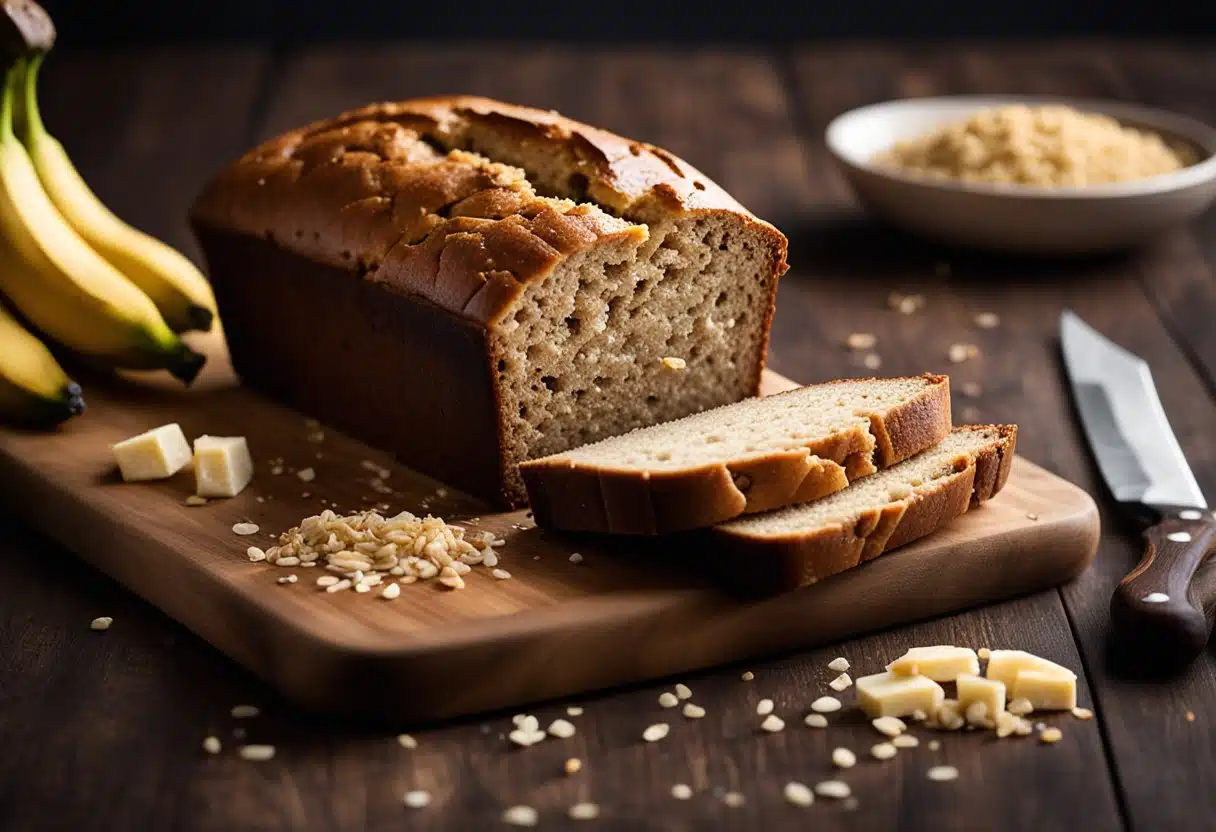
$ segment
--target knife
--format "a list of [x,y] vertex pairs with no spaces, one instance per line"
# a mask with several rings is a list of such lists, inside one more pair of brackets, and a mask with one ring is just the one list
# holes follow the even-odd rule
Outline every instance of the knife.
[[1163,659],[1190,660],[1206,647],[1216,616],[1216,595],[1210,581],[1192,581],[1216,541],[1216,523],[1170,426],[1146,362],[1103,336],[1070,310],[1063,311],[1060,323],[1061,347],[1074,398],[1088,442],[1110,492],[1119,503],[1149,523],[1144,535],[1145,553],[1138,566],[1121,581],[1112,598],[1111,611],[1117,635]]

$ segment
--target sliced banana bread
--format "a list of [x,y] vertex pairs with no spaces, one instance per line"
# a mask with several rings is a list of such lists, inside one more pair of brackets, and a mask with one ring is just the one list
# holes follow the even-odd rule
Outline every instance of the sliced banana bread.
[[518,505],[526,498],[517,463],[755,395],[763,366],[778,277],[786,270],[786,239],[689,164],[662,150],[543,111],[472,97],[449,97],[368,106],[269,140],[217,176],[193,205],[192,220],[208,264],[235,367],[244,381],[370,443],[393,450],[404,463],[482,497]]
[[845,488],[850,481],[896,463],[939,442],[949,434],[951,425],[949,382],[946,376],[927,375],[912,378],[844,380],[815,385],[719,408],[525,463],[520,467],[538,525],[564,530],[654,534],[708,526],[744,514],[812,500]]
[[781,591],[808,585],[936,531],[969,508],[994,496],[1005,484],[1015,451],[1017,427],[1009,425],[959,427],[937,446],[820,500],[726,522],[710,530],[711,540],[722,563],[748,563],[748,569],[731,569],[732,581],[741,577],[758,590]]

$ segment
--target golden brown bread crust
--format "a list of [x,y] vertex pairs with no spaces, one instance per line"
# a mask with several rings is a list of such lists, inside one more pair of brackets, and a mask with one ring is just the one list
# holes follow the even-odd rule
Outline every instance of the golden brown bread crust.
[[[997,494],[1008,479],[1016,446],[1016,425],[966,427],[959,430],[995,428],[1001,432],[998,440],[972,457],[961,456],[955,473],[938,481],[931,491],[914,494],[912,498],[862,513],[853,527],[835,526],[761,539],[732,533],[719,528],[706,533],[715,554],[710,563],[737,587],[742,582],[748,592],[767,593],[786,591],[809,585],[937,531],[953,519]],[[750,565],[746,570],[737,569],[741,559]]]
[[[483,324],[493,324],[503,316],[528,283],[545,278],[563,259],[615,238],[638,247],[648,238],[647,224],[693,214],[728,213],[742,218],[768,251],[777,275],[787,270],[785,236],[750,213],[691,165],[657,148],[567,119],[553,112],[515,106],[477,97],[455,96],[370,105],[272,138],[216,176],[191,209],[194,226],[255,235],[315,261],[356,272],[390,290],[417,296]],[[545,191],[585,203],[540,196],[530,178],[544,181]],[[525,172],[516,164],[542,158],[546,169]],[[500,161],[464,149],[490,148]]]
[[673,471],[639,472],[549,458],[528,461],[520,467],[538,525],[553,529],[651,535],[706,527],[740,516],[818,499],[847,487],[850,482],[905,459],[940,442],[952,430],[948,376],[924,374],[930,385],[923,393],[880,414],[870,413],[870,433],[857,427],[811,441],[802,448],[732,462]]

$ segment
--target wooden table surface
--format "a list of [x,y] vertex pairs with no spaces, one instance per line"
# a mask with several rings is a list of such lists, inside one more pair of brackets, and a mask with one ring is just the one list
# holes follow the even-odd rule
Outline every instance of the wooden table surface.
[[[0,529],[0,830],[493,829],[507,805],[534,805],[545,829],[567,827],[566,808],[583,799],[601,805],[600,827],[636,829],[1141,829],[1210,829],[1216,820],[1216,661],[1211,650],[1179,677],[1165,682],[1130,678],[1107,648],[1107,603],[1114,585],[1139,557],[1138,531],[1116,515],[1084,446],[1062,380],[1056,335],[1058,313],[1066,305],[1150,361],[1167,412],[1202,487],[1216,496],[1216,212],[1133,255],[1072,262],[1028,261],[957,253],[910,241],[862,220],[820,139],[827,120],[847,108],[895,97],[988,92],[1060,93],[1133,100],[1216,121],[1216,47],[1189,43],[1056,43],[1048,44],[860,44],[763,51],[594,50],[522,45],[207,46],[55,55],[46,71],[45,116],[97,190],[121,215],[197,255],[183,216],[204,178],[257,139],[370,100],[467,91],[545,107],[669,148],[693,162],[789,235],[792,270],[782,281],[770,366],[798,380],[815,381],[864,372],[842,343],[850,332],[876,332],[883,373],[945,372],[982,386],[982,395],[954,402],[960,421],[1016,421],[1020,453],[1089,489],[1103,506],[1103,545],[1092,569],[1060,590],[807,652],[669,681],[686,681],[709,714],[699,722],[676,719],[671,738],[655,745],[638,741],[643,726],[661,719],[658,684],[586,696],[574,738],[511,751],[502,737],[511,715],[494,714],[438,726],[411,726],[419,746],[408,752],[394,738],[411,716],[408,693],[401,700],[402,726],[337,724],[293,711],[264,686],[187,631],[11,516]],[[866,752],[876,735],[858,719],[816,733],[800,719],[833,675],[827,662],[839,654],[868,669],[927,642],[1019,647],[1056,658],[1079,671],[1082,702],[1097,712],[1095,721],[1063,720],[1064,740],[1055,746],[965,734],[943,736],[942,750],[913,749],[886,763],[865,762],[847,774],[857,801],[796,808],[782,800],[782,784],[832,777],[828,754],[838,744]],[[272,763],[244,762],[230,752],[237,728],[279,749]],[[790,726],[778,735],[756,732],[755,704],[772,697]],[[926,308],[907,317],[886,307],[890,291],[924,294]],[[976,342],[983,358],[953,367],[945,357],[954,342]],[[958,782],[930,783],[924,772],[938,762],[959,767]],[[401,795],[412,788],[432,792],[428,809],[405,809]],[[262,706],[258,719],[234,721],[228,710],[241,702]],[[205,756],[200,741],[211,733],[226,740],[225,754]],[[1000,327],[981,331],[972,318],[985,310],[1000,313]],[[564,701],[534,708],[543,723],[566,711]],[[571,755],[585,762],[578,776],[564,777],[561,765]],[[698,790],[686,803],[669,794],[678,781]],[[92,633],[90,619],[112,615],[112,630]],[[723,805],[726,790],[746,796],[741,808]]]

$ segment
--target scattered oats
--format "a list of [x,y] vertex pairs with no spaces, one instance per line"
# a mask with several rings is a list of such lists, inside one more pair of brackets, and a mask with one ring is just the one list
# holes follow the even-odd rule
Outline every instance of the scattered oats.
[[894,758],[898,752],[896,746],[892,743],[887,743],[883,743],[875,744],[871,749],[871,755],[875,758],[881,760],[888,760]]
[[742,807],[745,803],[745,798],[743,794],[739,792],[731,791],[725,793],[722,797],[723,804],[731,808],[737,808]]
[[584,713],[584,709],[580,706],[570,706],[565,710],[569,716],[574,716],[576,717],[581,715]]
[[877,345],[877,338],[873,333],[855,332],[849,335],[846,340],[846,345],[849,349],[856,350],[871,350]]
[[597,818],[599,814],[599,808],[597,804],[588,802],[583,802],[574,805],[568,810],[568,814],[571,819],[582,820],[588,820]]
[[565,739],[573,736],[576,732],[575,726],[567,720],[559,718],[553,721],[549,726],[547,730],[548,734],[558,738]]
[[670,727],[667,723],[657,723],[651,725],[645,729],[642,736],[646,742],[656,742],[663,739],[669,734]]
[[393,600],[398,598],[400,594],[400,584],[396,583],[388,583],[380,593],[380,597],[386,600]]
[[774,709],[774,703],[772,699],[764,698],[759,701],[756,708],[756,713],[761,716],[765,716],[771,714]]
[[316,476],[315,470],[311,467],[307,467],[296,472],[296,475],[299,480],[303,482],[311,482],[315,480]]
[[406,734],[400,734],[397,738],[398,743],[404,748],[412,750],[418,748],[418,742],[412,735]]
[[856,755],[849,749],[842,747],[837,747],[832,753],[832,761],[835,766],[839,768],[846,769],[853,767],[856,763]]
[[700,706],[690,702],[684,705],[683,712],[684,717],[695,719],[703,718],[706,714],[706,710]]
[[231,709],[230,714],[233,718],[242,719],[253,718],[259,716],[261,712],[257,706],[249,705],[237,705]]
[[512,576],[510,572],[504,569],[498,568],[492,569],[491,575],[498,580],[508,580],[512,578]]
[[928,719],[928,715],[923,709],[915,709],[911,715],[911,720],[919,722],[923,722]]
[[840,700],[832,696],[824,696],[818,698],[811,703],[811,709],[816,712],[821,713],[832,713],[840,710],[842,706]]
[[190,495],[185,498],[185,505],[194,507],[206,505],[208,502],[207,498],[197,495]]
[[785,726],[784,720],[774,714],[769,714],[762,722],[760,726],[762,730],[772,733],[781,732]]
[[983,329],[994,329],[1000,325],[1000,318],[997,313],[989,312],[984,312],[976,315],[974,319],[976,325]]
[[1062,739],[1063,735],[1061,729],[1054,727],[1049,727],[1041,730],[1039,737],[1040,741],[1044,743],[1051,744],[1058,742]]
[[659,695],[658,701],[659,705],[664,708],[672,708],[679,704],[679,698],[673,693],[669,691],[666,691]]
[[298,576],[293,574],[277,578],[277,583],[282,585],[286,585],[295,584],[298,580]]
[[961,385],[961,391],[964,396],[968,398],[978,398],[983,394],[983,389],[981,385],[975,382],[966,382]]
[[941,746],[941,742],[938,740],[931,740],[928,744],[928,749],[931,751],[935,751],[940,750]]
[[895,717],[889,716],[884,716],[872,720],[871,725],[878,731],[888,737],[896,737],[904,733],[907,729],[907,725],[901,720]]
[[423,808],[430,804],[431,800],[431,794],[424,790],[415,790],[407,792],[404,796],[404,802],[407,807],[414,808]]
[[680,783],[672,785],[671,793],[674,798],[680,800],[687,800],[691,798],[693,793],[691,787],[686,784]]
[[853,682],[848,673],[842,673],[829,683],[829,687],[838,692],[841,692],[853,685]]
[[242,536],[246,536],[256,534],[259,530],[259,525],[249,522],[238,522],[232,526],[233,533]]
[[980,354],[979,348],[975,344],[955,343],[950,346],[947,354],[948,360],[952,363],[962,363],[970,359],[978,358]]
[[850,669],[850,663],[845,657],[839,657],[834,659],[827,665],[830,670],[841,672],[846,671]]
[[683,700],[691,698],[693,694],[690,688],[685,683],[677,683],[674,687],[675,692],[679,699]]
[[580,759],[576,758],[568,758],[564,765],[564,770],[567,775],[573,775],[582,770],[582,763]]
[[212,755],[220,753],[222,749],[221,741],[216,736],[209,736],[204,739],[202,746],[205,752]]
[[511,825],[525,827],[531,827],[537,825],[538,821],[538,813],[534,808],[524,805],[519,805],[511,807],[504,811],[502,818],[503,822]]
[[339,578],[333,575],[322,575],[316,579],[316,584],[321,587],[327,587],[335,585],[339,582]]
[[1040,517],[1034,513],[1027,513],[1026,518],[1032,521],[1037,521]]
[[349,579],[341,579],[336,583],[326,587],[326,593],[334,593],[350,589],[352,585],[352,581]]
[[[290,556],[288,557],[281,557],[276,561],[276,565],[283,567],[299,566],[300,562],[298,557]],[[263,558],[265,557],[265,553],[263,551]]]
[[932,767],[928,770],[927,775],[930,780],[941,782],[956,780],[960,774],[957,767],[946,765]]
[[677,357],[665,357],[660,360],[662,364],[669,369],[676,370],[683,370],[686,368],[687,364],[684,359]]
[[891,739],[891,744],[895,747],[901,749],[919,747],[919,740],[916,736],[909,734],[902,734]]
[[751,671],[744,671],[741,675],[742,681],[751,681],[755,679],[755,674]]
[[1033,706],[1029,699],[1023,698],[1015,698],[1007,707],[1008,712],[1017,716],[1024,716],[1033,712]]
[[876,370],[882,367],[882,359],[877,353],[868,353],[863,358],[862,363],[865,368],[871,370]]
[[818,783],[814,788],[815,794],[821,797],[837,799],[845,799],[851,797],[851,790],[847,783],[837,780],[829,780]]
[[813,804],[814,800],[814,795],[811,789],[803,783],[791,781],[784,786],[783,793],[786,801],[797,806],[805,807]]
[[91,621],[90,626],[91,630],[98,631],[105,631],[109,629],[113,622],[113,618],[108,616],[96,617]]
[[808,727],[819,728],[825,728],[828,723],[826,716],[820,713],[811,713],[804,718],[804,722]]
[[571,563],[576,564],[582,563],[584,559],[580,553],[575,552],[570,555],[568,559]]
[[1089,709],[1081,707],[1072,707],[1072,713],[1077,719],[1084,720],[1089,720],[1093,718],[1093,711]]
[[275,747],[271,745],[256,744],[241,746],[238,753],[241,758],[250,761],[268,761],[274,758],[276,751]]

